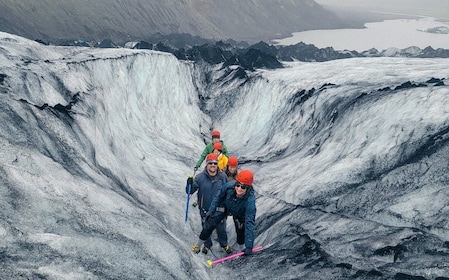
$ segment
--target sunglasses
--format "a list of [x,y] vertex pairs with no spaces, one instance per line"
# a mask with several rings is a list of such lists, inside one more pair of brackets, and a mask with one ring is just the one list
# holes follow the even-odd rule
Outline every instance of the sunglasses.
[[251,187],[248,185],[242,184],[238,182],[235,184],[235,187],[239,187],[243,190],[249,189]]
[[218,165],[218,163],[216,162],[209,162],[208,165]]

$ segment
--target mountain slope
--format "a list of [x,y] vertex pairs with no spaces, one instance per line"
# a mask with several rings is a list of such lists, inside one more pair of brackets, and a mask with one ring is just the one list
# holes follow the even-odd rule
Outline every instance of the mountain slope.
[[159,32],[163,34],[180,33],[186,33],[212,39],[227,39],[244,40],[249,42],[275,38],[288,35],[292,32],[320,28],[336,28],[344,26],[341,20],[334,14],[324,9],[313,0],[294,1],[286,0],[271,1],[255,0],[169,0],[164,1],[154,0],[143,1],[109,0],[84,1],[52,0],[30,1],[0,0],[0,31],[16,34],[31,39],[56,40],[70,39],[82,39],[86,41],[100,41],[107,38],[120,43],[129,40],[142,39]]

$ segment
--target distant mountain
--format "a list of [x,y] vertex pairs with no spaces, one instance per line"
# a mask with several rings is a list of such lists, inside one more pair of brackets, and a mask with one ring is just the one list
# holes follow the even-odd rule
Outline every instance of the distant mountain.
[[404,49],[390,48],[380,51],[374,48],[362,52],[352,51],[341,51],[335,50],[331,47],[319,48],[311,44],[306,44],[302,42],[294,45],[284,46],[274,46],[262,41],[253,45],[247,46],[236,46],[235,43],[226,43],[222,41],[215,42],[209,42],[188,48],[178,48],[170,43],[171,38],[165,38],[166,43],[160,42],[156,44],[142,41],[135,44],[132,48],[139,49],[148,49],[172,53],[180,60],[201,61],[212,65],[221,64],[225,68],[232,65],[241,67],[239,68],[252,71],[258,68],[263,68],[270,69],[283,68],[282,62],[289,61],[321,62],[354,57],[404,57],[427,58],[449,58],[449,50],[438,48],[436,50],[430,47],[423,49],[416,47],[409,47]]
[[231,39],[253,43],[263,40],[285,37],[294,32],[315,29],[348,27],[341,19],[312,0],[279,0],[275,1],[255,0],[163,0],[130,1],[124,0],[100,0],[90,1],[56,0],[24,1],[10,0],[0,0],[0,31],[16,34],[30,39],[56,42],[56,44],[69,40],[81,40],[85,42],[100,42],[104,40],[111,40],[117,43],[122,43],[127,41],[144,40],[155,34],[189,34],[207,39],[218,40],[224,40]]

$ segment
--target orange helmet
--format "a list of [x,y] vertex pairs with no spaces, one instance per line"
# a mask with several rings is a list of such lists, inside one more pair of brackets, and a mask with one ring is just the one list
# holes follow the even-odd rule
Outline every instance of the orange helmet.
[[211,162],[218,162],[218,156],[216,154],[212,153],[211,153],[207,155],[206,159],[206,163]]
[[219,150],[221,153],[223,150],[223,148],[221,143],[219,142],[215,143],[214,142],[213,149],[214,150]]
[[220,132],[218,130],[214,130],[213,132],[212,130],[212,138],[220,138]]
[[242,184],[251,186],[253,183],[253,173],[249,170],[241,170],[238,174],[236,180]]
[[234,167],[238,166],[238,161],[237,157],[233,156],[232,156],[230,157],[229,157],[227,165],[230,166]]

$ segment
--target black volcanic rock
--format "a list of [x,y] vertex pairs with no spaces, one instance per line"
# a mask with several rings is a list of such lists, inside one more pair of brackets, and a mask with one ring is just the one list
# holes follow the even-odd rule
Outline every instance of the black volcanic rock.
[[427,81],[426,82],[426,83],[433,84],[435,86],[444,86],[445,84],[443,80],[445,79],[433,78],[432,78]]
[[106,39],[104,40],[96,47],[101,48],[118,48],[118,47],[113,41],[109,39]]
[[409,88],[426,87],[427,85],[422,83],[418,83],[418,84],[408,81],[394,88],[394,90],[405,89]]
[[[224,45],[222,43],[219,43],[214,45],[207,44],[200,46],[193,46],[190,50],[186,51],[185,57],[189,60],[197,61],[201,60],[207,62],[211,64],[216,64],[224,62],[228,59],[233,56],[233,52],[228,49],[228,45]],[[223,46],[227,46],[224,49]]]
[[5,78],[7,78],[7,75],[2,73],[0,73],[0,85],[3,85]]
[[291,61],[295,60],[306,61],[316,61],[320,62],[325,61],[337,59],[348,58],[352,57],[357,56],[357,54],[344,52],[340,52],[336,51],[332,48],[324,48],[322,49],[318,48],[312,44],[306,44],[302,42],[295,45],[287,46],[279,48],[278,53],[278,58],[283,61]]
[[145,41],[141,41],[139,42],[135,45],[134,45],[133,49],[148,49],[152,50],[153,48],[153,44],[151,44]]
[[196,46],[207,44],[214,44],[214,40],[207,39],[189,34],[185,33],[180,34],[172,33],[165,35],[158,32],[144,39],[146,41],[153,44],[157,44],[161,42],[168,45],[172,46],[174,49],[189,48]]
[[41,44],[45,45],[49,45],[49,43],[47,42],[45,42],[40,39],[36,39],[35,41]]
[[430,47],[423,50],[416,47],[402,49],[388,50],[380,52],[374,48],[361,53],[354,51],[336,51],[332,47],[322,48],[318,48],[312,44],[306,44],[302,42],[295,45],[277,47],[266,43],[262,41],[247,48],[243,48],[221,41],[219,41],[214,44],[204,44],[200,46],[194,46],[188,49],[183,48],[179,49],[159,43],[153,49],[173,53],[179,60],[203,61],[212,64],[216,64],[223,63],[223,67],[235,66],[239,66],[243,69],[252,71],[258,68],[274,69],[283,67],[281,61],[290,61],[321,62],[338,59],[342,59],[356,57],[377,57],[388,56],[417,57],[449,57],[449,50],[441,49],[434,50]]
[[257,49],[250,48],[249,50],[241,54],[234,56],[229,59],[224,63],[223,67],[227,67],[233,65],[238,65],[247,70],[251,70],[252,72],[256,68],[263,68],[270,69],[283,68],[282,63],[277,60],[276,57],[265,53]]
[[260,42],[249,47],[250,48],[259,50],[265,53],[266,54],[274,56],[278,56],[279,49],[274,46],[262,41],[260,41]]
[[157,50],[157,51],[173,53],[177,50],[176,48],[166,43],[160,42],[153,47],[153,50]]

